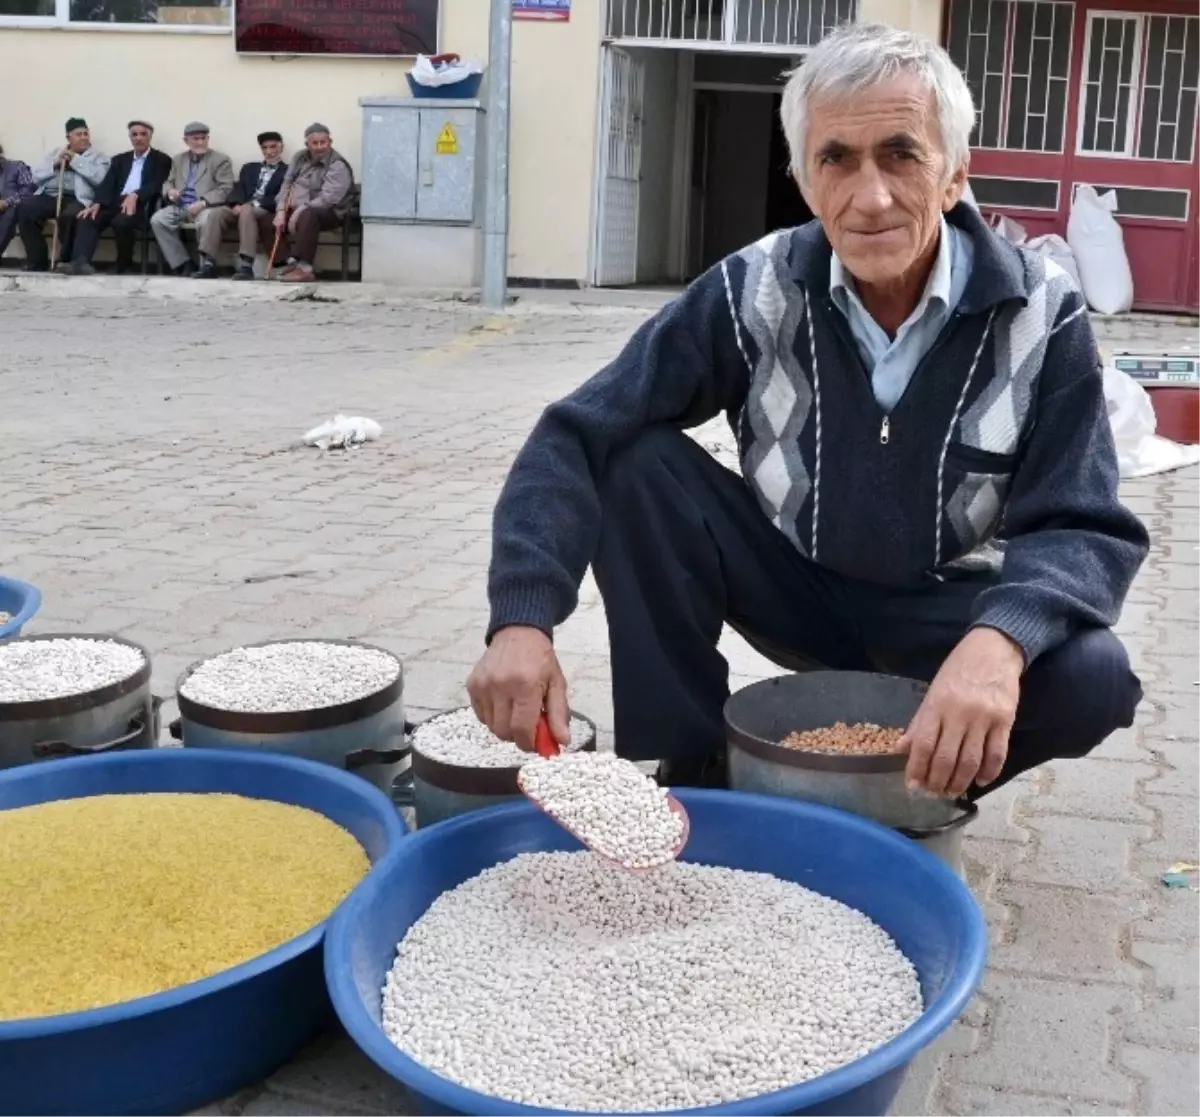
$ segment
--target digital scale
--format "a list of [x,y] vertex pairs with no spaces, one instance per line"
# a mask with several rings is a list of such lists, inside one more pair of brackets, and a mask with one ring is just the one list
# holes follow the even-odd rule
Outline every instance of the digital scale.
[[1155,353],[1118,353],[1113,356],[1113,363],[1118,370],[1124,372],[1144,385],[1169,385],[1175,387],[1200,387],[1200,356],[1166,353]]

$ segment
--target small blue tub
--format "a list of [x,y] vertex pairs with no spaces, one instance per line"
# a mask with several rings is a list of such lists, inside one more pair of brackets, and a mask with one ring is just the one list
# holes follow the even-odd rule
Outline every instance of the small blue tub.
[[454,99],[471,100],[478,96],[483,74],[472,74],[455,83],[439,86],[425,86],[414,80],[411,74],[406,74],[412,97],[419,99]]
[[0,623],[0,643],[20,636],[23,626],[28,623],[40,608],[42,600],[41,592],[35,586],[10,578],[0,576],[0,612],[11,614],[11,620]]
[[[178,1114],[194,1109],[267,1076],[319,1031],[330,1015],[320,953],[325,923],[262,956],[211,977],[165,992],[100,1009],[0,1023],[0,1114]],[[371,881],[407,832],[388,798],[362,779],[321,764],[275,754],[238,751],[161,749],[64,760],[22,767],[0,775],[0,810],[56,800],[115,793],[160,792],[226,792],[303,806],[323,814],[354,834],[376,866],[365,880]]]
[[[682,790],[676,793],[689,812],[692,832],[683,860],[769,873],[826,894],[864,912],[887,930],[917,969],[926,1006],[923,1016],[903,1033],[861,1059],[806,1083],[735,1103],[676,1112],[712,1114],[886,1114],[910,1061],[954,1021],[974,994],[986,964],[987,936],[984,920],[970,891],[954,873],[915,843],[871,821],[827,807],[775,797],[720,791]],[[327,979],[335,1008],[351,1036],[370,1058],[414,1093],[421,1114],[551,1114],[551,1110],[520,1105],[466,1089],[424,1068],[396,1048],[381,1029],[381,991],[395,955],[396,944],[439,895],[492,866],[527,851],[580,849],[576,841],[530,803],[515,803],[478,811],[417,832],[346,900],[330,922],[325,948]]]

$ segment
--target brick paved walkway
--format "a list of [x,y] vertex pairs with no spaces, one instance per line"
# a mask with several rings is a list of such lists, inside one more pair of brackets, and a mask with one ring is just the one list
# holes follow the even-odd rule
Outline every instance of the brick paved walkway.
[[[0,558],[5,570],[40,584],[47,600],[34,631],[108,631],[132,636],[153,650],[156,692],[167,695],[186,663],[238,643],[295,635],[355,637],[385,645],[406,659],[406,700],[417,715],[463,701],[462,680],[480,649],[490,509],[508,463],[540,408],[598,367],[645,315],[644,309],[558,303],[499,316],[452,304],[234,302],[222,284],[200,302],[4,294],[0,299],[4,405],[0,412]],[[993,953],[981,996],[936,1050],[913,1068],[896,1113],[1197,1114],[1197,893],[1163,888],[1158,873],[1175,860],[1197,861],[1197,813],[1197,472],[1190,471],[1129,485],[1128,500],[1150,525],[1156,545],[1120,623],[1149,692],[1136,726],[1086,761],[1047,769],[990,798],[968,841],[971,879],[992,927]],[[410,1112],[410,1102],[334,1034],[265,1083],[211,1112],[261,1114]],[[602,609],[593,587],[586,587],[580,609],[558,639],[575,702],[611,734],[611,712]],[[337,410],[371,416],[385,426],[381,443],[347,455],[295,449],[298,435]],[[1168,345],[1193,331],[1143,322],[1104,328],[1110,344]],[[736,686],[775,671],[734,638],[726,641]],[[724,456],[729,440],[716,423],[698,436]]]

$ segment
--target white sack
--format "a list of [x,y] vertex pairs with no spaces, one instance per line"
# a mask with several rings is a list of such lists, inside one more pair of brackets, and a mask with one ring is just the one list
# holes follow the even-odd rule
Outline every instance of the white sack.
[[1056,234],[1046,234],[1027,241],[1025,247],[1053,261],[1070,275],[1075,282],[1076,286],[1080,286],[1080,275],[1074,255],[1067,241]]
[[434,87],[456,83],[472,75],[481,74],[484,70],[480,63],[468,60],[458,59],[436,64],[427,56],[418,54],[411,71],[411,75],[414,81],[423,86]]
[[1126,313],[1132,306],[1134,296],[1132,275],[1123,240],[1123,232],[1114,215],[1118,205],[1116,191],[1110,191],[1101,197],[1091,185],[1080,185],[1076,192],[1067,228],[1067,241],[1075,257],[1082,290],[1089,305],[1102,314]]
[[1027,231],[1020,223],[1005,215],[998,215],[995,219],[992,227],[995,232],[1010,244],[1021,245],[1027,241]]

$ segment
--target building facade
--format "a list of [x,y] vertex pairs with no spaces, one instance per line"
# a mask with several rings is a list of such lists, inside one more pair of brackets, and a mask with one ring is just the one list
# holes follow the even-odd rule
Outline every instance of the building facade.
[[[677,283],[769,230],[809,216],[789,177],[777,110],[784,75],[829,28],[850,19],[885,21],[943,40],[968,76],[980,105],[971,179],[984,210],[1009,213],[1031,232],[1063,232],[1075,183],[1117,186],[1139,305],[1175,309],[1196,306],[1197,17],[1180,0],[854,0],[554,0],[540,18],[515,22],[513,40],[510,273],[515,278],[562,285]],[[237,52],[228,0],[0,0],[0,45],[9,84],[24,107],[7,115],[0,138],[9,154],[32,162],[59,141],[65,118],[84,114],[103,150],[121,150],[125,120],[139,116],[156,124],[158,147],[178,151],[184,122],[199,118],[211,125],[213,145],[238,161],[255,157],[254,134],[275,127],[294,145],[314,118],[331,126],[337,147],[357,166],[361,163],[360,97],[404,93],[408,59]],[[486,0],[440,0],[436,48],[485,61],[488,33]],[[294,19],[326,18],[348,0],[254,0],[258,7],[310,13]],[[399,11],[409,4],[428,9],[436,0],[356,0]]]

